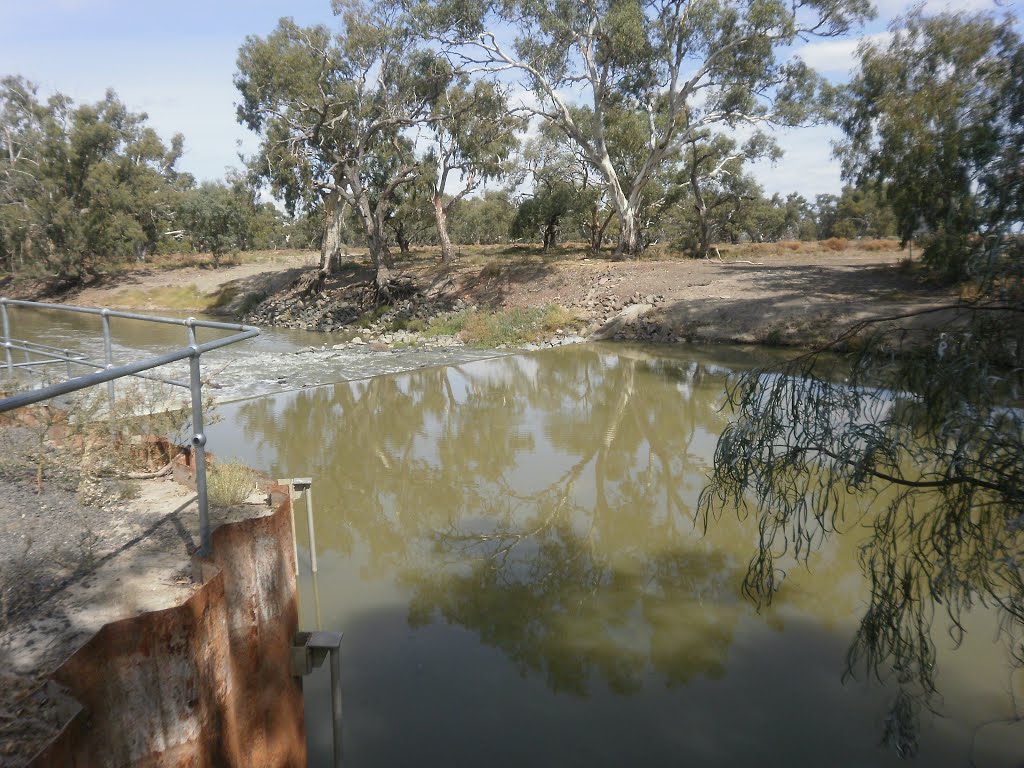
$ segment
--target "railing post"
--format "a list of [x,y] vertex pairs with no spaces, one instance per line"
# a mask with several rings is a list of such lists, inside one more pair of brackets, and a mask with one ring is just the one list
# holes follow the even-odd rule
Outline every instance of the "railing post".
[[0,299],[0,315],[2,315],[2,320],[7,373],[9,379],[13,379],[13,362],[11,348],[10,328],[7,304],[7,299]]
[[204,432],[202,406],[202,387],[200,365],[200,355],[195,330],[195,318],[190,317],[185,322],[188,329],[189,345],[192,352],[190,359],[190,386],[193,435],[192,440],[196,485],[200,524],[200,555],[209,556],[211,552],[210,539],[210,526],[208,510],[207,483],[205,452],[206,437]]
[[[109,369],[114,368],[113,361],[112,338],[110,324],[109,309],[104,308],[101,313],[101,317],[106,368]],[[115,432],[115,385],[113,379],[107,383],[109,417],[111,424],[111,430]]]

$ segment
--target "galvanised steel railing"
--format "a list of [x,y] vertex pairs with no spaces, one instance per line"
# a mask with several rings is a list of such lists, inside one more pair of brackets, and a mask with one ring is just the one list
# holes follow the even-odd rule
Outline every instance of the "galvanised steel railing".
[[[0,318],[3,333],[4,363],[9,380],[13,382],[16,370],[31,372],[42,366],[65,363],[68,379],[0,399],[0,413],[106,383],[111,414],[114,406],[114,380],[129,376],[153,380],[190,390],[191,402],[193,458],[200,523],[200,554],[210,554],[210,536],[205,455],[206,436],[203,430],[202,388],[200,360],[202,354],[258,335],[260,331],[254,326],[199,320],[191,317],[183,320],[102,309],[0,298]],[[104,348],[104,363],[99,363],[82,354],[40,343],[12,338],[9,307],[55,311],[100,316]],[[185,327],[187,331],[187,345],[165,353],[122,365],[114,365],[113,342],[110,325],[111,317]],[[187,382],[156,376],[145,372],[188,358],[190,365],[190,376]],[[232,335],[201,343],[197,339],[196,328],[233,331]],[[82,366],[97,370],[77,377],[72,376],[73,366]],[[24,352],[25,362],[14,362],[14,351]]]

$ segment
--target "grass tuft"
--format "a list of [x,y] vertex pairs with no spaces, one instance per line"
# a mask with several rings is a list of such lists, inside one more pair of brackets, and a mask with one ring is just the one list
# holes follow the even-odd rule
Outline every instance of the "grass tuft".
[[207,475],[207,490],[209,504],[214,507],[227,507],[243,503],[255,487],[255,473],[249,468],[239,463],[226,463],[224,464],[213,464],[209,467]]
[[424,332],[426,336],[459,335],[467,346],[488,348],[506,344],[512,345],[536,341],[576,321],[576,315],[560,305],[553,304],[542,307],[515,307],[491,312],[466,310],[433,320]]

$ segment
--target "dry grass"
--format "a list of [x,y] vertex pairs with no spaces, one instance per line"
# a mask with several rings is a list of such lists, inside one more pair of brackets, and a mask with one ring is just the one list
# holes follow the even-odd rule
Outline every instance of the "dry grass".
[[111,302],[113,306],[124,308],[150,308],[155,307],[172,310],[193,310],[206,311],[217,307],[222,301],[220,294],[205,294],[198,290],[194,284],[185,286],[169,286],[145,290],[133,289],[126,289],[116,293]]
[[877,239],[857,242],[856,246],[858,249],[870,252],[893,251],[901,250],[899,241],[894,239]]
[[214,507],[228,507],[243,503],[254,489],[256,479],[253,470],[239,463],[226,463],[224,464],[213,464],[209,467],[207,475],[207,492],[209,504]]
[[579,320],[576,314],[556,303],[541,307],[515,307],[494,311],[468,310],[433,320],[424,332],[426,336],[457,335],[469,346],[491,348],[505,344],[512,345],[533,342],[566,328]]

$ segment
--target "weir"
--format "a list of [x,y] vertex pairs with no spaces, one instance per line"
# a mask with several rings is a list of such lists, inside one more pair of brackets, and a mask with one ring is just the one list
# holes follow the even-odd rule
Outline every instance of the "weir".
[[[57,736],[32,760],[32,766],[155,765],[301,766],[307,764],[301,680],[329,656],[335,729],[334,765],[341,762],[341,634],[321,631],[298,633],[297,587],[298,561],[292,505],[295,488],[305,490],[309,531],[313,537],[311,479],[299,478],[283,486],[268,485],[268,501],[278,500],[275,512],[211,529],[208,504],[206,436],[204,428],[201,355],[259,335],[255,327],[186,318],[181,320],[99,309],[0,299],[6,381],[9,389],[23,389],[0,399],[0,413],[60,398],[103,384],[107,385],[105,412],[116,432],[116,381],[129,376],[189,390],[191,411],[191,452],[175,460],[175,478],[195,489],[199,518],[199,545],[192,557],[192,575],[200,586],[185,603],[106,624],[53,673],[48,691],[67,719]],[[99,317],[104,351],[102,361],[78,351],[19,337],[13,315],[36,310]],[[177,349],[115,364],[111,318],[185,327],[188,343]],[[190,377],[185,382],[159,373],[162,366],[187,359]],[[232,332],[225,337],[199,342],[196,328]],[[60,381],[42,372],[59,365],[66,375]],[[41,381],[24,392],[26,377]],[[75,367],[89,372],[74,377]]]

